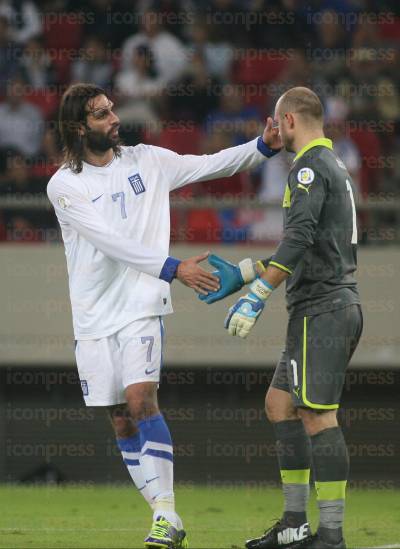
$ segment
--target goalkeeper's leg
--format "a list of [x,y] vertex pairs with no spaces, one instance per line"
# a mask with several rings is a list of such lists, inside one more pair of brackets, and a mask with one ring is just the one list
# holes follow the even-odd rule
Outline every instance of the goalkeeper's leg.
[[359,305],[349,306],[302,318],[293,318],[289,325],[288,351],[293,368],[288,370],[289,383],[293,400],[311,441],[313,468],[320,518],[318,530],[311,540],[307,540],[307,548],[341,549],[345,548],[343,525],[345,507],[346,485],[349,469],[349,458],[344,438],[336,417],[342,393],[346,370],[350,359],[359,341],[362,330],[362,314]]
[[246,546],[250,549],[264,549],[280,547],[289,547],[295,542],[303,540],[311,534],[306,511],[309,495],[309,481],[311,458],[310,440],[305,431],[301,420],[298,416],[290,395],[287,374],[287,356],[285,352],[275,372],[274,378],[266,398],[266,414],[273,426],[277,442],[277,453],[281,475],[284,498],[284,508],[281,519],[260,537],[247,541]]
[[312,451],[313,467],[318,506],[320,511],[320,519],[317,534],[317,539],[333,547],[344,547],[343,525],[345,504],[345,492],[349,469],[349,457],[342,431],[337,422],[337,410],[319,411],[307,409],[300,409],[299,414],[302,418],[306,431],[310,435]]
[[297,528],[307,523],[307,507],[310,490],[309,484],[311,461],[311,450],[310,439],[306,432],[294,406],[290,395],[287,391],[271,386],[266,397],[266,414],[274,430],[277,448],[277,454],[281,477],[284,500],[284,509],[282,517],[282,522],[290,527]]

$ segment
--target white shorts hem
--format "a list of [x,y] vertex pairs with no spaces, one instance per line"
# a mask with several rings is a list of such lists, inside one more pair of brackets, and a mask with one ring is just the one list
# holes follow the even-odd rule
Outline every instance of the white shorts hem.
[[148,377],[146,378],[142,378],[136,379],[130,382],[129,382],[125,385],[124,386],[124,390],[131,385],[135,385],[136,384],[145,382],[149,382],[153,383],[158,384],[160,383],[160,379],[152,379]]
[[126,400],[122,401],[110,401],[106,402],[102,401],[102,402],[95,401],[84,399],[85,403],[86,406],[95,407],[106,407],[119,405],[124,404],[128,403],[127,402]]

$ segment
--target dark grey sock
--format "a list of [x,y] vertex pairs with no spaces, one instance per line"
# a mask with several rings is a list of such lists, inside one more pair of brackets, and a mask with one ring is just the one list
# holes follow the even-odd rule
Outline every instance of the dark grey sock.
[[330,543],[338,543],[343,537],[343,525],[345,502],[345,488],[349,470],[349,458],[345,441],[340,427],[333,427],[322,431],[311,437],[311,442],[315,481],[320,517],[318,532],[322,539]]
[[285,506],[282,521],[289,526],[295,527],[307,522],[306,510],[310,491],[308,478],[311,462],[311,449],[309,436],[305,432],[304,427],[301,420],[288,420],[274,423],[273,426],[277,442],[277,452],[279,465],[281,472],[283,490],[285,502]]
[[327,528],[326,528],[319,526],[317,532],[319,536],[324,542],[329,543],[333,545],[340,543],[343,539],[343,532],[342,528],[335,529]]

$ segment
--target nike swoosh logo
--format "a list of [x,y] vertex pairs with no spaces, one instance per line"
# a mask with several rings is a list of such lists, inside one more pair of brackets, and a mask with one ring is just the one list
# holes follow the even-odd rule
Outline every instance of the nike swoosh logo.
[[146,484],[148,484],[155,480],[159,478],[159,476],[157,476],[149,480],[146,480]]
[[144,374],[149,375],[156,371],[157,368],[155,368],[151,370],[148,370],[146,367],[145,372],[146,373]]
[[103,193],[97,197],[93,199],[92,198],[92,202],[95,202],[96,201],[103,196],[104,193]]

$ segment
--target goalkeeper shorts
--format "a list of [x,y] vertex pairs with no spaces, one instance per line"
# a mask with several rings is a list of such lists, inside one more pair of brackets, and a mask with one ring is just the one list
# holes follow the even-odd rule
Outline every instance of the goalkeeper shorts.
[[129,385],[144,382],[152,382],[159,383],[162,364],[163,343],[164,331],[162,318],[157,316],[135,320],[114,334],[97,340],[77,340],[75,349],[76,359],[81,386],[86,406],[110,406],[126,402],[125,390]]
[[361,337],[363,323],[362,312],[359,305],[353,304],[344,308],[305,317],[296,317],[289,320],[285,349],[275,371],[271,386],[289,392],[296,407],[304,407],[319,410],[338,409],[344,384],[346,369]]

